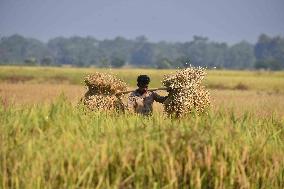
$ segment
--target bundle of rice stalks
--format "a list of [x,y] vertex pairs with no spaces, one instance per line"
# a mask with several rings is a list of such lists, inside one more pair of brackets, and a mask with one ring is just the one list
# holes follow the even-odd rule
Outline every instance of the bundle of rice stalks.
[[111,95],[115,94],[120,91],[124,91],[128,88],[127,87],[126,83],[122,81],[114,76],[109,74],[96,72],[97,73],[89,75],[84,80],[87,87],[88,85],[88,93],[90,93],[86,95],[95,95],[100,94]]
[[89,109],[93,111],[102,111],[123,110],[124,107],[122,103],[116,96],[100,95],[93,95],[86,98],[84,100],[84,105]]
[[168,75],[165,76],[162,82],[164,86],[171,89],[169,95],[167,99],[164,103],[164,109],[167,114],[174,117],[182,117],[191,112],[196,111],[197,113],[201,113],[210,106],[210,95],[208,91],[200,84],[206,75],[205,69],[200,67],[196,68],[194,67],[190,67],[185,69],[179,70],[174,74]]
[[120,98],[116,98],[115,94],[121,91],[125,91],[127,90],[127,86],[125,82],[124,82],[112,75],[104,73],[100,73],[96,73],[91,75],[89,75],[84,79],[85,83],[88,88],[88,90],[85,94],[84,98],[82,99],[84,104],[88,109],[96,111],[117,110],[124,110],[124,105]]

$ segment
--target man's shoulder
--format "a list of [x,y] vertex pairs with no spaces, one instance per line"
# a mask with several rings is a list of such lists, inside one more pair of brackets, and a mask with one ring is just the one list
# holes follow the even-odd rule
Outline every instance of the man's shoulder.
[[129,96],[131,97],[135,96],[139,96],[139,94],[136,89],[135,91],[131,92]]

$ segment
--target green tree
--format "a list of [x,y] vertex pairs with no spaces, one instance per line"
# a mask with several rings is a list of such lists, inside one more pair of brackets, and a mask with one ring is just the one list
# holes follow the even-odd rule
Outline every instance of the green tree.
[[46,66],[51,66],[53,62],[51,57],[45,57],[41,59],[41,65]]
[[174,60],[172,64],[174,68],[184,68],[190,66],[190,59],[188,57],[182,56]]
[[98,67],[107,68],[105,67],[110,68],[111,66],[111,64],[108,58],[105,57],[100,60],[99,61],[98,66],[97,64]]
[[158,69],[168,69],[172,67],[172,65],[171,67],[172,62],[166,58],[161,58],[163,59],[159,59],[156,64]]
[[31,59],[29,58],[33,57],[40,60],[43,56],[49,56],[50,54],[49,50],[48,49],[45,45],[45,44],[35,39],[31,38],[26,38],[19,35],[13,35],[9,37],[5,37],[1,38],[0,43],[0,61],[4,61],[8,63],[22,63],[27,59]]
[[119,68],[125,65],[125,60],[124,60],[120,58],[116,57],[112,59],[111,62],[111,66],[115,68]]
[[264,34],[263,34],[261,35],[260,35],[254,49],[255,56],[258,61],[267,61],[270,69],[274,69],[272,70],[279,69],[284,69],[284,38],[279,37],[281,36],[274,37],[270,37]]
[[154,65],[155,60],[154,53],[154,47],[151,43],[147,43],[141,44],[139,43],[133,51],[131,55],[131,63],[137,66],[143,66],[154,67],[155,63]]
[[229,48],[227,53],[225,65],[226,68],[239,69],[253,68],[254,66],[255,59],[253,45],[249,44],[248,42],[243,41],[234,45]]
[[25,65],[32,66],[38,65],[37,59],[35,57],[31,57],[24,60]]

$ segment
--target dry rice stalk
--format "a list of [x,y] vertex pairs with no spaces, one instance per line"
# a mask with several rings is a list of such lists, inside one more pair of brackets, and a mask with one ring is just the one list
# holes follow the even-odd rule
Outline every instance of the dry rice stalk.
[[88,98],[85,98],[84,101],[84,105],[89,109],[93,111],[102,111],[123,110],[123,104],[115,97],[117,96],[99,95],[93,95]]
[[88,90],[85,94],[83,101],[84,105],[91,110],[97,111],[116,110],[124,110],[124,106],[121,100],[114,95],[119,91],[123,91],[127,90],[127,86],[125,82],[124,82],[112,75],[104,73],[96,73],[91,75],[89,75],[84,79],[85,83],[88,88]]
[[190,67],[185,69],[179,70],[174,74],[168,75],[165,76],[162,82],[164,86],[172,89],[167,99],[164,103],[164,109],[167,114],[171,116],[178,117],[182,117],[191,112],[195,111],[198,113],[204,112],[205,109],[210,106],[210,95],[208,91],[200,84],[206,75],[205,69],[200,67],[196,68],[194,67]]
[[93,95],[100,94],[111,95],[115,94],[120,91],[125,91],[127,88],[127,84],[121,80],[112,75],[105,73],[101,73],[97,72],[94,74],[89,75],[84,79],[85,83],[89,90],[89,94],[87,95]]

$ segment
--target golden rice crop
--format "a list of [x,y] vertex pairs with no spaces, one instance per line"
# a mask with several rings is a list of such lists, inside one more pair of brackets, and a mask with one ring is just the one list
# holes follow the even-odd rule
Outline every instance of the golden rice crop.
[[91,110],[101,111],[110,110],[123,110],[124,106],[121,100],[115,96],[116,93],[127,90],[127,86],[126,83],[112,75],[105,73],[101,73],[97,72],[94,74],[89,75],[84,79],[85,83],[88,88],[88,90],[85,94],[83,101],[84,105]]
[[164,109],[167,114],[171,116],[178,117],[182,117],[187,114],[193,112],[191,111],[195,111],[198,113],[204,112],[205,109],[210,106],[210,95],[208,91],[200,84],[206,75],[205,69],[200,67],[194,68],[196,67],[189,67],[189,68],[178,70],[175,74],[165,75],[162,82],[164,86],[171,89],[167,99],[164,103]]

